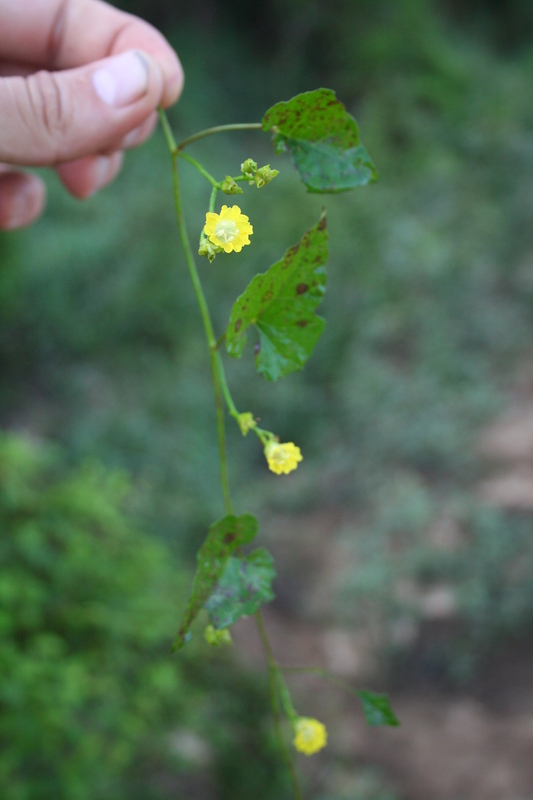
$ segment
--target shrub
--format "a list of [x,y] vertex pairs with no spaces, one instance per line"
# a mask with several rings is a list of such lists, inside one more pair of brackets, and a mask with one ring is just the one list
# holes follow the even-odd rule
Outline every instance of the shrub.
[[165,547],[133,530],[122,509],[128,484],[121,474],[107,472],[95,463],[65,472],[55,451],[37,446],[20,437],[5,434],[0,437],[0,735],[0,782],[4,800],[43,800],[50,797],[74,800],[132,797],[151,797],[149,786],[143,785],[144,765],[168,752],[165,735],[192,707],[193,699],[185,700],[179,664],[170,658],[170,638],[173,632],[179,578]]

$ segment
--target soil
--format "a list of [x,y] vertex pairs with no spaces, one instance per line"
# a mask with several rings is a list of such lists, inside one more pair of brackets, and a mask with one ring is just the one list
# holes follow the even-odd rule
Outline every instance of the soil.
[[[360,800],[528,800],[533,797],[533,643],[522,642],[483,664],[477,681],[465,691],[440,687],[430,681],[421,682],[413,661],[406,661],[404,675],[390,694],[392,705],[402,724],[397,728],[372,728],[366,725],[356,700],[314,676],[302,675],[289,679],[300,712],[323,719],[329,730],[328,748],[313,759],[300,759],[308,784],[309,796],[340,796]],[[292,589],[264,612],[276,653],[282,653],[287,666],[316,665],[332,671],[357,688],[385,689],[378,676],[370,635],[331,627],[326,615],[334,587],[334,577],[343,555],[329,544],[326,554],[322,545],[324,532],[332,532],[344,523],[338,513],[297,520],[281,517],[271,521],[272,549],[283,574],[279,583]],[[479,495],[488,504],[533,515],[533,425],[532,380],[519,385],[506,412],[480,437],[479,454],[486,464],[485,477],[478,487]],[[455,609],[444,587],[438,587],[424,599],[428,628],[442,626]],[[234,627],[236,641],[246,639],[246,647],[236,648],[252,667],[263,665],[263,657],[251,620],[243,620]],[[431,535],[452,547],[456,532],[448,521],[436,521]],[[379,772],[378,789],[365,792],[363,784],[369,767]],[[295,527],[306,532],[305,564],[298,563],[302,550],[295,543]],[[295,575],[314,575],[311,588],[308,580],[295,584]]]

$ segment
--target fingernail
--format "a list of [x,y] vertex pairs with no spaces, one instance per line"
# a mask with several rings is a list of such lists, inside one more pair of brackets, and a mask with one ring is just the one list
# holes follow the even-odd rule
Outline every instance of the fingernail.
[[108,59],[104,66],[95,71],[92,76],[93,85],[97,95],[108,105],[119,108],[127,105],[137,100],[147,92],[148,86],[148,64],[139,51],[129,51],[118,56]]

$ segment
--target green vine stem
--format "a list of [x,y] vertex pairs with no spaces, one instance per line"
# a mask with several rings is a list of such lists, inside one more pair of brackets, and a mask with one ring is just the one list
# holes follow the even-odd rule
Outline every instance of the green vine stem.
[[201,131],[183,140],[177,145],[175,145],[175,149],[181,150],[188,145],[200,139],[211,135],[230,131],[253,130],[262,130],[262,123],[241,123],[237,124],[230,124],[212,127]]
[[217,195],[219,188],[218,184],[217,186],[213,186],[213,187],[210,198],[209,205],[209,211],[214,213],[214,209]]
[[[220,341],[215,337],[209,311],[193,255],[182,208],[177,161],[182,147],[207,135],[234,130],[251,129],[261,129],[261,124],[219,126],[203,131],[190,137],[177,146],[164,110],[158,109],[162,127],[171,156],[172,166],[174,200],[179,232],[183,250],[202,318],[208,346],[215,400],[218,444],[219,452],[222,490],[226,514],[232,514],[232,507],[228,474],[225,442],[224,399],[232,416],[238,418],[238,412],[233,402],[227,383],[221,357],[218,349]],[[279,691],[284,680],[274,656],[260,610],[253,614],[267,662],[270,700],[276,734],[282,758],[290,777],[293,791],[294,800],[302,800],[303,796],[298,776],[284,736],[283,723],[279,700]],[[196,166],[213,187],[210,206],[214,204],[219,184],[207,173],[196,160],[187,156],[186,160]]]
[[213,187],[215,191],[221,186],[205,169],[198,161],[187,154],[178,149],[176,149],[172,155],[173,157],[177,156],[182,158],[187,161],[195,167],[200,173]]
[[159,113],[168,147],[171,153],[175,207],[180,237],[185,257],[201,314],[208,343],[215,399],[217,424],[217,432],[221,474],[221,483],[225,509],[227,514],[232,514],[232,508],[229,484],[225,443],[224,411],[219,380],[219,372],[216,348],[217,341],[214,332],[208,307],[197,270],[190,243],[182,209],[177,161],[177,152],[173,135],[164,112],[160,109]]
[[254,615],[258,632],[267,661],[270,699],[276,733],[282,757],[290,776],[295,800],[302,800],[302,793],[298,776],[290,753],[287,746],[283,730],[283,722],[279,702],[279,680],[283,681],[279,666],[275,659],[260,609],[258,609]]
[[346,682],[329,673],[328,671],[318,667],[286,667],[279,665],[279,668],[282,673],[305,674],[312,674],[325,679],[357,698],[360,699],[360,695],[359,691]]

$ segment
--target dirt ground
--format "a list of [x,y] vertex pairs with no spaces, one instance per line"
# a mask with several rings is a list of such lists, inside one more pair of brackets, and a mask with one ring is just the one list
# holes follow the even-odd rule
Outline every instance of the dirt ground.
[[[329,746],[321,755],[301,764],[309,784],[317,786],[326,793],[344,792],[349,784],[356,792],[358,777],[370,767],[377,769],[396,797],[408,800],[528,800],[533,797],[533,648],[523,648],[486,667],[486,673],[471,693],[463,693],[424,687],[390,693],[393,707],[402,724],[397,728],[370,728],[364,721],[357,701],[318,678],[305,675],[290,679],[300,712],[325,720],[329,731]],[[276,651],[285,653],[287,664],[309,664],[328,666],[328,659],[324,657],[324,644],[331,646],[332,638],[319,630],[289,622],[271,611],[264,616]],[[246,654],[258,668],[262,665],[262,653],[251,621],[243,621],[236,626],[234,639],[246,639]],[[353,686],[369,685],[354,679]]]
[[[402,681],[403,690],[390,692],[394,710],[402,722],[399,728],[369,728],[364,721],[356,701],[315,677],[290,678],[299,711],[326,721],[330,735],[328,748],[313,760],[302,759],[309,789],[318,788],[317,794],[363,797],[357,779],[370,767],[376,769],[394,797],[406,800],[531,800],[533,796],[533,642],[524,644],[483,666],[481,677],[468,692],[445,690],[429,685],[417,685],[416,673]],[[284,665],[319,665],[342,677],[358,688],[386,689],[371,682],[377,666],[372,662],[372,646],[363,633],[333,628],[323,613],[309,614],[306,618],[324,619],[323,624],[305,620],[290,603],[323,612],[328,607],[341,554],[329,549],[327,558],[320,543],[323,537],[343,524],[343,519],[329,513],[302,521],[306,534],[305,564],[293,569],[296,559],[302,559],[301,548],[293,544],[294,519],[278,518],[269,524],[274,532],[272,550],[282,571],[281,587],[292,574],[314,574],[313,586],[292,584],[292,591],[264,612],[276,653],[283,653]],[[508,410],[479,438],[479,454],[487,466],[485,477],[478,487],[479,495],[487,504],[533,514],[533,388],[533,366],[521,372],[522,378],[511,394]],[[246,639],[245,656],[251,666],[263,665],[263,658],[252,623],[245,619],[235,626],[235,639]],[[444,589],[438,589],[426,601],[429,619],[441,620],[452,607]],[[387,795],[369,792],[368,798],[381,798]]]

